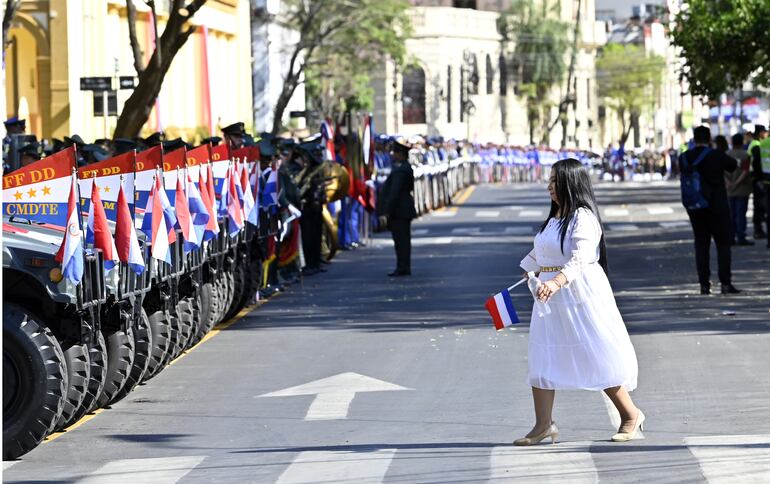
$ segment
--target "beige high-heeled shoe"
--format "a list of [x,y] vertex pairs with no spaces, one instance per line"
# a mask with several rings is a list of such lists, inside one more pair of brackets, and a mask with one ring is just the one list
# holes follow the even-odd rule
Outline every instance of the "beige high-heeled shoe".
[[551,443],[554,445],[559,433],[559,430],[553,421],[550,426],[542,433],[538,435],[531,437],[524,437],[516,440],[512,443],[517,446],[528,446],[537,444],[545,438],[550,437],[551,439]]
[[638,430],[643,430],[643,424],[645,420],[645,416],[641,410],[639,410],[636,420],[632,429],[628,432],[620,432],[620,431],[612,436],[611,439],[614,442],[626,442],[631,440],[635,438]]

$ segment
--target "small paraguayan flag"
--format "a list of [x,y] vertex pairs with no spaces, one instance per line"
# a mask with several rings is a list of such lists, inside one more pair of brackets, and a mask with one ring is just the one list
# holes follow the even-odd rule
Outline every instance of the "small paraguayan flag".
[[514,288],[528,279],[524,278],[512,286],[501,292],[496,294],[488,299],[484,305],[492,317],[495,328],[499,330],[516,323],[520,321],[513,305],[509,292]]

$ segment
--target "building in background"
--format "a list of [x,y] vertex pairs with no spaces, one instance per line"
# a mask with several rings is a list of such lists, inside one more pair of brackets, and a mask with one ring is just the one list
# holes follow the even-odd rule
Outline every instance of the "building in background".
[[[11,44],[6,51],[6,111],[8,116],[18,115],[27,119],[28,131],[42,138],[61,138],[76,133],[88,140],[110,137],[117,118],[96,116],[93,111],[102,105],[102,95],[80,89],[83,77],[111,77],[115,88],[119,77],[134,77],[133,55],[130,47],[125,0],[23,0],[9,33]],[[253,118],[252,103],[249,0],[210,0],[194,16],[191,23],[198,29],[178,53],[165,78],[157,103],[142,132],[165,131],[170,138],[181,136],[191,141],[218,131],[219,127],[241,120],[250,125]],[[137,13],[137,36],[146,61],[152,53],[154,38],[150,12],[144,2],[134,0]],[[109,112],[118,113],[131,92],[127,89],[118,89],[108,97]],[[168,3],[157,0],[160,34],[167,16]]]
[[[518,95],[516,80],[511,74],[512,45],[505,45],[497,27],[499,16],[510,7],[510,0],[412,0],[411,16],[413,27],[412,37],[407,41],[407,52],[417,63],[399,72],[393,64],[387,64],[378,76],[374,76],[375,102],[375,122],[378,129],[409,135],[413,134],[434,135],[485,142],[529,144],[529,131],[524,97]],[[570,107],[566,146],[599,147],[599,135],[595,129],[598,113],[595,81],[595,63],[596,49],[605,42],[605,25],[594,18],[594,0],[581,0],[581,24],[576,61],[574,85],[576,96],[574,107]],[[579,0],[563,0],[561,4],[561,19],[574,24]],[[565,94],[565,82],[552,90],[551,101],[557,106]],[[559,124],[551,131],[550,144],[555,147],[561,145],[562,130]],[[569,65],[569,52],[565,52],[565,62]],[[558,108],[553,107],[552,118],[557,115]]]

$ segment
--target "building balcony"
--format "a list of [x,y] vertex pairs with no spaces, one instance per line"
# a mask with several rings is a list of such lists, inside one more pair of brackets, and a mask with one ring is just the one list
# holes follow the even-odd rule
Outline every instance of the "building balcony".
[[412,7],[409,12],[413,28],[413,33],[411,37],[415,39],[437,37],[450,37],[497,41],[501,39],[497,29],[497,21],[499,14],[495,12],[461,9],[450,7]]

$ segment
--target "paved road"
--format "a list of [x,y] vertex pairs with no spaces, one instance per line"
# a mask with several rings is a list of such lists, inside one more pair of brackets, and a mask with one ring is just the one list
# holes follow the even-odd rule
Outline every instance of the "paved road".
[[[746,291],[737,297],[698,296],[689,230],[673,184],[609,185],[597,188],[607,231],[612,283],[638,355],[641,376],[634,397],[647,416],[645,438],[622,445],[608,442],[617,422],[599,392],[562,392],[557,395],[555,418],[562,432],[560,444],[515,449],[510,441],[527,433],[534,418],[526,379],[527,323],[496,333],[482,305],[487,296],[516,280],[518,260],[531,248],[533,230],[545,216],[547,197],[543,185],[477,187],[463,204],[428,216],[415,223],[413,277],[393,280],[384,276],[393,267],[392,243],[382,235],[367,249],[342,254],[324,274],[316,276],[280,295],[194,350],[121,402],[14,463],[4,463],[4,482],[174,483],[313,482],[542,482],[548,479],[570,482],[757,482],[770,480],[770,353],[770,252],[762,246],[734,249],[735,284]],[[528,320],[531,298],[522,290],[513,296],[523,322]]]

